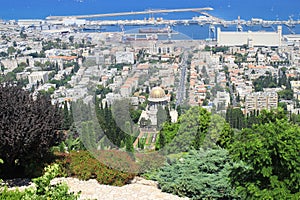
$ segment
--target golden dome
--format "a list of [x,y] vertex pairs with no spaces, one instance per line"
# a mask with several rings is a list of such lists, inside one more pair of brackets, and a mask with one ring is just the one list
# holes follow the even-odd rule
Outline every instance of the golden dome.
[[150,98],[164,98],[165,96],[165,91],[160,87],[156,87],[152,88],[152,89],[150,93]]

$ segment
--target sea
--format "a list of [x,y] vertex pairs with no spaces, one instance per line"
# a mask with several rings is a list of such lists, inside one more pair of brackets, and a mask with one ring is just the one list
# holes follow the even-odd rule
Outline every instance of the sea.
[[[249,1],[231,0],[8,0],[10,1],[2,0],[0,5],[0,19],[7,20],[30,19],[44,19],[48,16],[63,15],[78,15],[91,14],[110,13],[123,12],[140,11],[160,9],[169,9],[192,8],[210,7],[215,9],[207,13],[226,20],[234,20],[238,18],[245,20],[250,20],[253,18],[258,18],[268,20],[300,20],[300,0],[253,0]],[[213,36],[208,25],[201,26],[199,25],[174,25],[172,29],[181,33],[192,39],[206,39]],[[151,18],[149,17],[169,19],[190,19],[201,14],[194,12],[187,12],[185,13],[174,13],[147,15],[136,15],[117,17],[108,17],[103,19],[119,19],[126,20]],[[273,31],[278,28],[273,26],[269,27],[252,26],[250,27],[243,27],[245,31],[249,30],[254,31]],[[300,34],[300,26],[290,27],[283,26],[283,34]],[[121,30],[121,27],[102,27],[104,31],[116,31]],[[235,26],[230,27],[221,27],[222,30],[227,31],[237,30]],[[127,26],[123,27],[126,32],[137,27]]]

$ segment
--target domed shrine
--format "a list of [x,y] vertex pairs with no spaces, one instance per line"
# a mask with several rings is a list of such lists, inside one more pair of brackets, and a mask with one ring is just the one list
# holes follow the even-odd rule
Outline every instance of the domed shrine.
[[142,112],[140,119],[143,118],[147,120],[150,119],[151,123],[151,126],[157,126],[157,112],[160,105],[163,109],[167,105],[169,101],[169,97],[167,96],[166,95],[164,90],[160,87],[155,87],[151,89],[148,100],[148,105],[145,111]]
[[165,97],[165,91],[160,87],[155,87],[151,90],[150,94],[150,98],[156,99],[160,99]]
[[148,110],[153,110],[153,109],[157,110],[158,108],[158,106],[162,106],[164,108],[167,104],[169,99],[166,95],[164,90],[160,87],[153,87],[151,91],[148,100]]

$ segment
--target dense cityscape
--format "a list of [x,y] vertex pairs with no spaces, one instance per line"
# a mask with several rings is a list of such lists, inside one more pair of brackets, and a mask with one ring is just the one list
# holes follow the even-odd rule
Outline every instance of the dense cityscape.
[[[163,9],[120,13],[62,16],[50,16],[45,19],[0,20],[0,181],[0,199],[220,199],[300,199],[300,185],[300,36],[292,29],[299,24],[300,20],[264,20],[259,18],[227,20],[208,14],[213,8]],[[199,26],[207,29],[208,36],[205,40],[195,39],[176,30],[176,26]],[[153,13],[165,13],[198,12],[199,16],[188,19],[173,20],[153,17]],[[143,19],[125,20],[103,20],[98,18],[110,16],[142,15],[151,15]],[[252,31],[250,27],[261,27],[262,30]],[[228,25],[235,30],[227,30]],[[20,180],[27,183],[19,184]]]

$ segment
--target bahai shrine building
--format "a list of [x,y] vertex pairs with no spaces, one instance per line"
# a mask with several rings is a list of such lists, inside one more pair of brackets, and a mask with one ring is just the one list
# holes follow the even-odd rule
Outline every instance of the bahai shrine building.
[[157,115],[158,107],[161,106],[164,108],[167,106],[170,99],[167,95],[166,97],[165,91],[160,87],[154,87],[150,92],[150,94],[148,100],[148,104],[146,108],[146,110],[141,113],[140,120],[143,118],[147,120],[151,119],[150,120],[151,122],[151,126],[157,126]]

